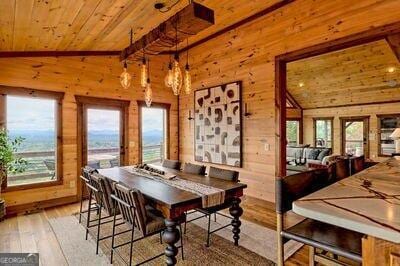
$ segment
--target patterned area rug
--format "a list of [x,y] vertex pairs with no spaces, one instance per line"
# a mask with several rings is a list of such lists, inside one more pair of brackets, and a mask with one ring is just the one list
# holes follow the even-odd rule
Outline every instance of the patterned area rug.
[[[276,260],[276,246],[275,231],[257,225],[246,221],[242,221],[240,247],[235,247],[232,242],[232,234],[229,228],[220,231],[211,237],[211,247],[205,247],[207,219],[204,218],[188,224],[186,234],[183,238],[184,242],[184,250],[185,260],[181,260],[180,251],[178,254],[178,265],[274,265]],[[90,231],[90,238],[87,242],[84,238],[85,228],[79,224],[77,218],[73,216],[50,219],[50,223],[57,237],[69,265],[110,265],[109,262],[111,239],[107,239],[100,242],[100,254],[95,256],[95,244],[94,237],[96,233],[94,227]],[[134,243],[133,263],[139,263],[164,251],[165,245],[160,243],[159,235],[156,235]],[[285,252],[288,257],[299,249],[302,245],[291,241],[285,244]],[[124,260],[129,260],[129,245],[117,249]],[[102,225],[102,232],[101,236],[111,235],[112,223]],[[218,216],[217,221],[212,223],[212,228],[218,227],[221,224],[225,224],[228,219],[224,217]],[[117,237],[117,244],[129,241],[130,237],[128,232]],[[145,265],[164,265],[164,256],[163,256]],[[117,255],[115,255],[113,265],[125,265],[122,259]],[[128,228],[119,225],[120,231],[126,230]],[[190,214],[195,217],[198,214]]]

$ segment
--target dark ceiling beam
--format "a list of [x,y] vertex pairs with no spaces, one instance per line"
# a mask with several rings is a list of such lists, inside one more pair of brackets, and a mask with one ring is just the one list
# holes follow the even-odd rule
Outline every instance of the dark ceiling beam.
[[[224,34],[232,30],[242,26],[253,21],[257,19],[273,12],[295,1],[296,0],[283,0],[279,2],[272,5],[267,8],[244,19],[231,25],[204,38],[191,44],[187,47],[183,48],[178,51],[180,53],[184,52],[200,45],[208,41]],[[169,54],[173,52],[163,52],[163,54]]]
[[389,35],[386,38],[386,39],[388,43],[398,60],[400,63],[400,33],[395,34]]
[[21,57],[47,57],[76,56],[80,57],[85,56],[118,56],[120,53],[120,51],[0,51],[0,58]]
[[147,54],[156,55],[166,51],[170,51],[178,42],[178,44],[191,36],[211,26],[215,23],[213,10],[195,2],[192,2],[184,8],[164,22],[122,50],[120,57],[121,62],[136,54],[142,53],[144,50]]

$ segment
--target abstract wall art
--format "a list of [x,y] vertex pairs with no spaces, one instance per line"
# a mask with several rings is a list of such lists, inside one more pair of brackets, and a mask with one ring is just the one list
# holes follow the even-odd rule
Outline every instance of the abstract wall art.
[[242,162],[241,149],[241,82],[235,82],[210,88],[195,91],[195,114],[194,118],[195,122],[195,160],[201,162],[206,162],[226,165],[240,167]]

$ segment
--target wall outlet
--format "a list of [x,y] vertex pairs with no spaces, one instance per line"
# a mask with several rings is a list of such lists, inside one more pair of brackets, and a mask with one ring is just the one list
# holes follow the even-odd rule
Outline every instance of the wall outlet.
[[270,151],[271,147],[270,149],[270,144],[269,143],[265,143],[264,146],[265,151]]

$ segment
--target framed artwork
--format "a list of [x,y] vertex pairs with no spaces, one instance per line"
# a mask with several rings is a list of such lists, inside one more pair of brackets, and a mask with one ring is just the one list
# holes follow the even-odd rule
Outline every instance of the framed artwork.
[[194,117],[195,125],[195,137],[194,141],[195,149],[195,161],[212,163],[238,167],[242,166],[242,155],[241,144],[242,140],[241,115],[241,81],[235,82],[195,91],[194,97],[195,97]]

